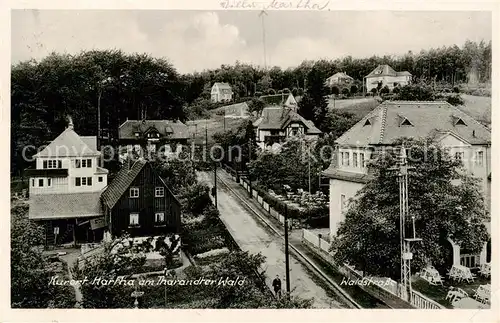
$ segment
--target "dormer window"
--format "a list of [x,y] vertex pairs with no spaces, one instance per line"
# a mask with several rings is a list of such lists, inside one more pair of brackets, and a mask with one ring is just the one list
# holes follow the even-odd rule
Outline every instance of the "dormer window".
[[455,125],[459,125],[466,126],[466,123],[460,118],[458,118],[455,124]]
[[372,124],[370,120],[371,119],[367,119],[364,124],[363,126],[371,126]]
[[411,122],[407,119],[406,118],[401,122],[401,126],[413,126]]
[[139,132],[135,132],[135,137],[138,138],[139,138],[140,134]]

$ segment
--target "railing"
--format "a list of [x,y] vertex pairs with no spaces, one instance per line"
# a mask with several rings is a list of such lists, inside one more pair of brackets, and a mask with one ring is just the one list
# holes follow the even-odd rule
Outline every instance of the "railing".
[[461,256],[460,254],[460,264],[463,266],[470,268],[479,268],[480,264],[480,259],[479,255],[462,254]]
[[445,308],[445,307],[438,303],[428,298],[422,294],[414,290],[412,290],[411,297],[411,305],[415,306],[416,308],[423,309],[441,309]]

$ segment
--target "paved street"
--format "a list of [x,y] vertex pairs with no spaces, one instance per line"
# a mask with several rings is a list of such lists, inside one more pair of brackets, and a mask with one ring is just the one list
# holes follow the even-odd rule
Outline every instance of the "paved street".
[[[272,279],[278,274],[282,281],[283,290],[285,287],[285,263],[284,244],[282,238],[271,233],[262,226],[230,193],[224,186],[218,184],[218,207],[221,214],[221,218],[232,235],[244,251],[248,251],[252,253],[257,253],[261,252],[266,258],[266,262],[262,268],[266,270],[267,278],[267,283],[270,287]],[[290,256],[290,276],[292,295],[296,295],[304,298],[314,298],[313,308],[339,308],[343,307],[340,303],[328,296],[325,290],[315,282],[305,268],[292,256]],[[213,187],[213,173],[198,173],[199,179]]]

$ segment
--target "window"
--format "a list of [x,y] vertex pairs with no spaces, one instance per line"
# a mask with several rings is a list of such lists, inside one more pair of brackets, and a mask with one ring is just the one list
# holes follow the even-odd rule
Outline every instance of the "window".
[[80,177],[76,177],[75,180],[75,186],[81,186],[81,178]]
[[87,178],[86,177],[82,177],[81,180],[81,182],[82,186],[86,186],[87,184]]
[[98,182],[103,182],[103,177],[101,176],[98,177]]
[[401,124],[403,126],[413,126],[409,120],[405,118]]
[[457,161],[461,161],[462,162],[464,158],[464,152],[456,152],[455,154],[455,158]]
[[360,153],[360,165],[363,169],[365,166],[364,153]]
[[163,212],[157,212],[159,213],[155,213],[155,223],[161,223],[165,222],[165,217]]
[[52,186],[51,178],[48,178],[47,181],[47,186],[50,187]]
[[357,153],[353,153],[353,165],[354,167],[358,167],[358,155]]
[[155,197],[164,197],[164,187],[156,187],[155,190]]
[[59,160],[47,160],[43,161],[43,168],[45,169],[49,169],[62,168],[62,162]]
[[476,153],[475,164],[478,166],[483,166],[483,153],[484,155],[483,151],[477,151]]
[[92,177],[76,177],[75,180],[75,186],[92,186]]
[[346,198],[347,197],[343,194],[342,193],[340,201],[341,207],[341,211],[343,212],[345,208]]
[[466,126],[466,123],[460,118],[457,120],[455,125],[461,125]]
[[44,185],[44,180],[42,179],[37,180],[39,181],[38,184],[39,187],[43,187]]
[[370,119],[367,119],[364,124],[363,126],[371,125]]
[[350,153],[349,152],[345,152],[344,154],[343,152],[343,160],[342,164],[345,166],[349,166],[349,159],[350,155],[349,157]]
[[129,220],[129,225],[132,226],[139,226],[139,214],[137,213],[130,213]]
[[87,161],[88,160],[85,159],[81,160],[81,166],[82,168],[86,168],[87,166]]
[[130,198],[138,198],[139,196],[139,188],[130,188]]
[[88,186],[92,186],[92,177],[87,177],[87,184]]
[[80,168],[81,166],[81,160],[80,159],[76,159],[75,162],[75,168]]
[[87,167],[90,168],[92,167],[92,159],[87,159]]
[[35,187],[35,181],[33,178],[31,181],[31,186],[34,187]]

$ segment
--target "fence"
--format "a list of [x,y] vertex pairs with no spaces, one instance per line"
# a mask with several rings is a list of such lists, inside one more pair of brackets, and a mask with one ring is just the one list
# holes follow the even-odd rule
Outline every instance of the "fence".
[[[372,282],[371,284],[361,287],[374,296],[384,300],[384,301],[391,300],[396,302],[403,306],[409,307],[413,307],[421,309],[441,309],[445,307],[422,294],[414,290],[413,289],[409,303],[399,296],[403,293],[401,293],[401,285],[389,278],[383,277],[370,277],[364,276],[362,272],[354,269],[354,268],[345,264],[342,266],[338,266],[338,270],[345,276],[354,281],[366,279]],[[334,262],[332,254],[329,250],[330,243],[318,235],[313,233],[306,229],[303,229],[303,241],[325,260],[333,264]]]

